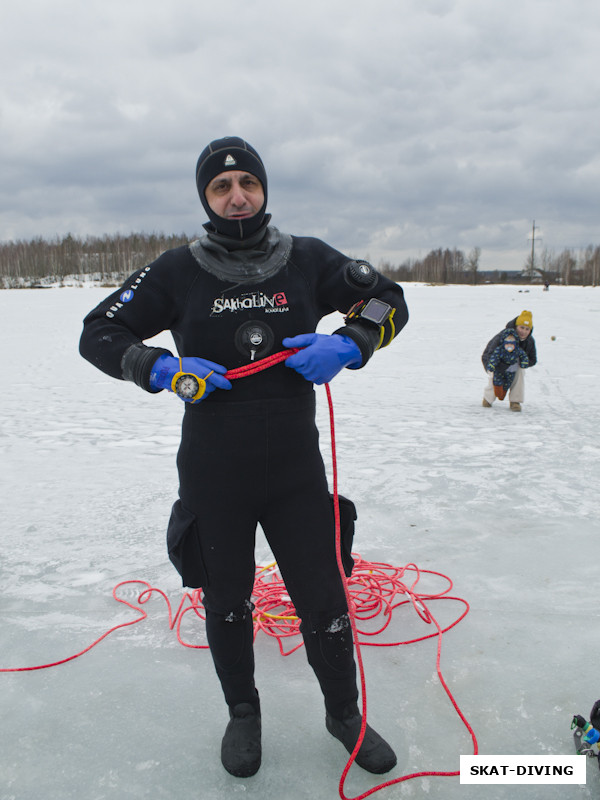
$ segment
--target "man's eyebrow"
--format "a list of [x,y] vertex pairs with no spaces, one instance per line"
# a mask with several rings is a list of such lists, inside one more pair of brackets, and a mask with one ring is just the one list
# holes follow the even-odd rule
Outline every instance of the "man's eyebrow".
[[216,186],[226,184],[230,184],[231,182],[231,178],[221,177],[223,178],[213,179],[213,180],[210,184],[210,186]]

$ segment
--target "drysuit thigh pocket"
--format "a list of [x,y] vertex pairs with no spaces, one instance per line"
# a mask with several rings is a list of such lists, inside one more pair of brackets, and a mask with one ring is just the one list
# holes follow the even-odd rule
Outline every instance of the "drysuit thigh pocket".
[[192,588],[207,587],[208,582],[201,549],[199,532],[196,518],[178,499],[173,506],[167,530],[167,543],[169,558],[181,576],[183,585]]
[[[342,495],[338,495],[340,520],[341,556],[346,577],[350,577],[354,564],[354,560],[351,555],[352,551],[355,528],[354,522],[357,518],[357,514],[355,506],[353,502]],[[330,494],[333,509],[335,509],[334,502],[334,496]]]

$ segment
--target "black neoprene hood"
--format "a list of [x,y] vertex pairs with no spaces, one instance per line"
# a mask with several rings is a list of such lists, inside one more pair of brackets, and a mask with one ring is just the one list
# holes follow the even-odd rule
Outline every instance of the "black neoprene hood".
[[[267,178],[264,165],[258,153],[249,143],[238,137],[226,137],[212,141],[199,156],[196,168],[196,184],[201,202],[213,226],[218,233],[238,240],[247,238],[257,231],[263,224],[267,202]],[[210,208],[204,192],[211,180],[223,172],[236,170],[251,173],[261,182],[264,193],[264,202],[260,210],[252,217],[241,220],[228,220],[218,215]]]

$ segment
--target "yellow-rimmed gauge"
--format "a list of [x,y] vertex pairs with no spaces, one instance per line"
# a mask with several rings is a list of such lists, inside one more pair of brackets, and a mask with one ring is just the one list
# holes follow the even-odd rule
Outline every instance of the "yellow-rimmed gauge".
[[202,398],[206,390],[206,379],[211,375],[213,371],[209,372],[204,379],[193,373],[183,371],[181,357],[179,360],[180,371],[173,376],[171,383],[171,390],[182,399],[192,402],[196,402]]

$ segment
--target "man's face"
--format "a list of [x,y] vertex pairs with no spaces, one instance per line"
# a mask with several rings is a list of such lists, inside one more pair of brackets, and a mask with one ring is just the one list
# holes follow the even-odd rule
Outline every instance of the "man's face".
[[516,330],[520,339],[521,340],[522,340],[526,339],[529,334],[531,329],[527,326],[523,325],[518,325],[517,327],[516,325]]
[[264,192],[261,182],[253,175],[247,172],[239,171],[224,171],[211,180],[205,191],[206,199],[212,211],[222,218],[234,220],[253,217],[261,208],[264,202]]

